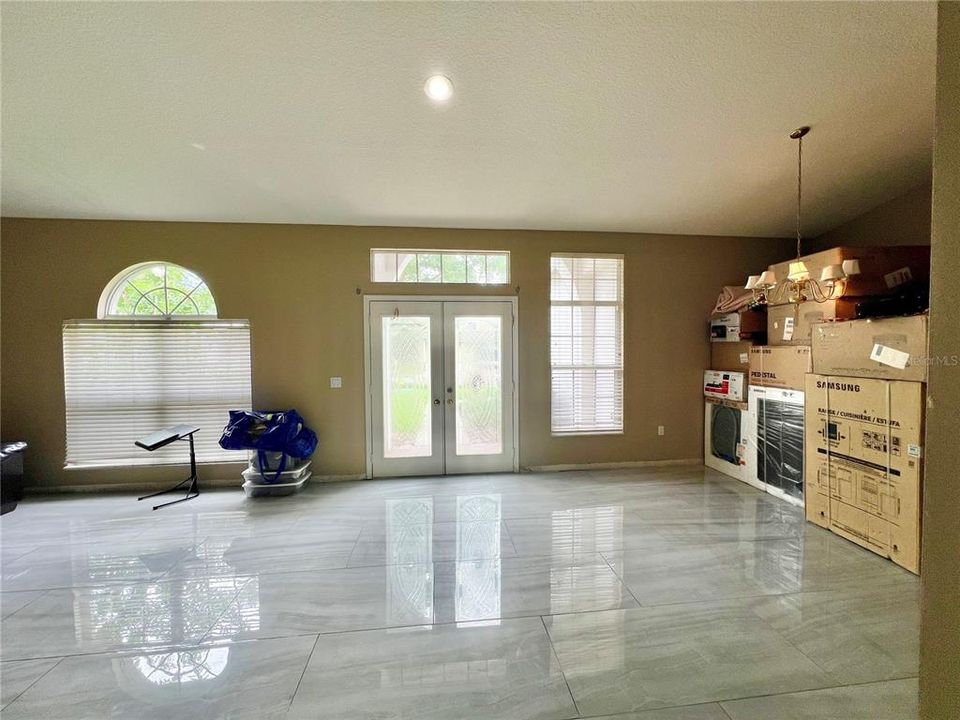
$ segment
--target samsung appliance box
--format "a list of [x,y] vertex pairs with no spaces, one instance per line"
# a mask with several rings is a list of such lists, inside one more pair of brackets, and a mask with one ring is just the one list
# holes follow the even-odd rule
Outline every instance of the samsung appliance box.
[[807,376],[806,395],[806,450],[805,454],[806,516],[808,520],[889,559],[917,575],[920,571],[920,547],[925,384],[914,382],[812,374]]

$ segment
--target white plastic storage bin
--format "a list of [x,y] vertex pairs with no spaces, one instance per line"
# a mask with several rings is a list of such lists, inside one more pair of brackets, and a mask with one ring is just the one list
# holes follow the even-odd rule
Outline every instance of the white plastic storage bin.
[[[310,472],[309,469],[311,462],[309,460],[302,464],[283,471],[280,475],[276,482],[265,482],[258,466],[252,464],[246,469],[242,471],[242,476],[245,481],[260,485],[265,484],[272,485],[293,483],[298,481]],[[265,473],[271,480],[277,472],[274,470],[266,470]]]
[[242,486],[245,493],[246,497],[250,498],[276,496],[287,496],[300,492],[307,481],[311,478],[312,473],[308,471],[299,479],[292,482],[265,484],[248,481],[244,482]]

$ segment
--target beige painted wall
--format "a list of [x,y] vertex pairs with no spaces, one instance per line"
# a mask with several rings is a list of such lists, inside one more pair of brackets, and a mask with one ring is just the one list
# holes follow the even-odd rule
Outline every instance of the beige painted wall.
[[[926,446],[927,460],[923,508],[921,664],[920,668],[921,716],[924,720],[955,720],[960,714],[960,481],[960,448],[957,415],[960,404],[960,367],[935,365],[930,367]],[[956,317],[960,301],[960,128],[960,3],[940,2],[938,20],[937,113],[934,153],[930,357],[953,358],[960,356],[960,323]]]
[[898,197],[891,200],[811,240],[810,247],[813,252],[839,246],[930,245],[931,207],[931,184],[927,182]]
[[[65,319],[94,317],[101,289],[119,270],[143,260],[166,259],[197,271],[210,283],[222,316],[251,319],[254,403],[259,408],[297,407],[318,432],[322,443],[314,467],[323,475],[351,475],[365,472],[361,293],[501,293],[505,290],[428,286],[375,286],[369,282],[369,248],[378,246],[501,249],[512,251],[512,294],[518,286],[521,466],[695,458],[702,456],[702,371],[708,360],[705,320],[723,283],[740,283],[749,270],[789,256],[790,241],[617,234],[235,224],[155,223],[5,219],[2,225],[2,424],[4,437],[29,441],[29,485],[130,484],[169,478],[169,471],[135,469],[63,471],[64,419],[60,323]],[[548,284],[550,251],[590,251],[625,253],[625,433],[618,436],[554,438],[549,432]],[[236,467],[206,468],[206,477],[235,477]],[[328,377],[343,376],[343,390],[329,390]],[[656,428],[665,424],[666,435],[658,438]]]

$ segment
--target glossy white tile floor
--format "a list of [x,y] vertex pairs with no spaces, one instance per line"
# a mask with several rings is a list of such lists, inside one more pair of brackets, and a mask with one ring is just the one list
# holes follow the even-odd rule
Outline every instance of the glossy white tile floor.
[[621,720],[788,720],[792,719],[907,720],[916,716],[918,579],[894,565],[803,521],[802,511],[700,467],[645,470],[418,479],[315,485],[296,498],[251,501],[237,491],[207,491],[196,500],[155,512],[128,496],[77,496],[30,500],[2,519],[2,660],[0,681],[4,719],[27,718],[264,718],[453,719],[617,717]]

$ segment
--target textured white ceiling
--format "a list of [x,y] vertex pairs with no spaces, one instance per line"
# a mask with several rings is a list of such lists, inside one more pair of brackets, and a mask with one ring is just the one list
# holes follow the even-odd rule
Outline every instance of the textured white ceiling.
[[[931,3],[173,3],[4,3],[2,7],[2,213],[11,216],[598,230],[769,236],[793,233],[795,145],[786,135],[800,123],[814,126],[805,144],[806,235],[825,230],[909,189],[929,176],[934,104],[935,4]],[[451,76],[456,92],[448,107],[434,108],[421,92],[425,77],[438,71]]]

